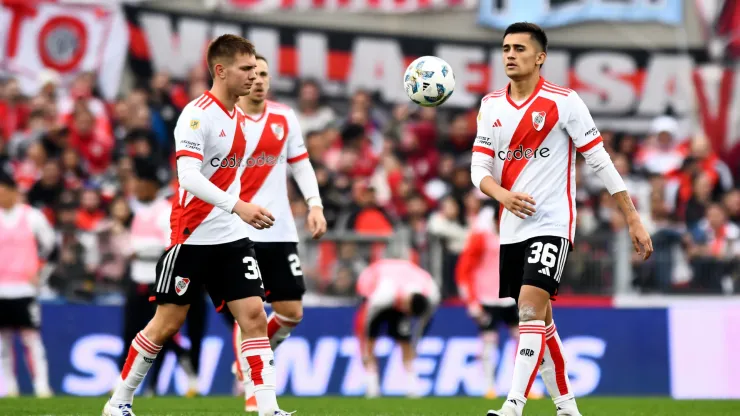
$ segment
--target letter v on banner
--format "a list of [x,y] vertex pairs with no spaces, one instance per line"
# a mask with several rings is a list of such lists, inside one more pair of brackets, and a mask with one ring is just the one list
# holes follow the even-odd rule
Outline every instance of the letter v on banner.
[[[713,150],[720,154],[724,154],[727,150],[728,139],[727,134],[729,117],[731,109],[731,101],[734,89],[738,87],[735,81],[735,75],[732,69],[721,69],[721,73],[719,79],[719,83],[711,82],[710,75],[713,69],[709,68],[706,71],[700,68],[693,71],[693,79],[695,86],[696,96],[701,125],[705,135],[710,140]],[[705,86],[714,84],[718,91],[714,96],[718,98],[715,106],[711,104],[707,89]]]

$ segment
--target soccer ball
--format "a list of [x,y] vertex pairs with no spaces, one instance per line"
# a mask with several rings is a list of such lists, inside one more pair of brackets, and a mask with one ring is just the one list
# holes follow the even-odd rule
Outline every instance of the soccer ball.
[[413,61],[407,68],[404,75],[404,88],[409,98],[416,104],[427,107],[435,107],[444,103],[453,93],[455,86],[455,81],[454,74],[450,65],[443,60],[435,56],[423,56]]

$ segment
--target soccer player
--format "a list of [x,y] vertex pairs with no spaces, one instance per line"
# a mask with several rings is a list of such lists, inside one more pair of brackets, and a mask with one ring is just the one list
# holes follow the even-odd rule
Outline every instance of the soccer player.
[[[305,289],[300,260],[297,249],[298,235],[288,199],[287,182],[287,165],[309,207],[307,223],[314,239],[318,239],[326,232],[327,224],[324,217],[317,179],[309,158],[296,115],[292,109],[279,103],[267,100],[270,84],[269,64],[263,56],[257,56],[256,78],[249,94],[241,98],[238,105],[246,113],[245,128],[247,136],[256,138],[248,143],[246,168],[242,176],[241,199],[265,207],[279,219],[275,226],[267,230],[252,230],[248,236],[255,242],[255,252],[262,274],[267,302],[271,304],[272,312],[268,317],[267,334],[273,351],[301,321],[303,316],[302,299]],[[237,371],[242,374],[241,380],[244,386],[247,411],[256,411],[252,384],[245,373],[248,369],[245,362],[237,360]],[[240,331],[235,330],[234,343],[240,344]]]
[[[423,269],[408,260],[396,259],[380,259],[369,265],[360,275],[357,282],[357,293],[364,299],[356,318],[356,331],[360,344],[363,363],[367,374],[367,385],[366,396],[371,398],[380,396],[380,386],[377,362],[374,352],[375,344],[383,326],[387,327],[388,335],[398,342],[401,348],[404,366],[407,374],[407,396],[414,397],[419,396],[417,376],[413,367],[416,344],[423,334],[440,300],[440,292],[431,275]],[[413,319],[418,318],[414,329]]]
[[11,175],[0,167],[0,263],[2,267],[0,271],[0,364],[2,375],[7,384],[7,396],[14,397],[19,394],[15,371],[14,334],[19,334],[26,353],[25,357],[32,380],[35,396],[42,398],[52,397],[52,391],[49,385],[47,359],[40,331],[41,321],[41,311],[37,301],[39,274],[41,267],[40,257],[45,257],[53,250],[55,241],[54,231],[42,213],[21,201],[16,182]]
[[482,192],[499,202],[502,207],[500,225],[500,296],[518,299],[520,337],[511,390],[502,408],[497,411],[489,410],[488,416],[521,416],[529,392],[540,367],[544,383],[555,403],[558,415],[580,416],[568,379],[562,344],[552,318],[551,298],[556,295],[567,257],[573,243],[575,220],[575,159],[577,150],[610,192],[626,218],[635,250],[647,259],[653,251],[651,240],[642,223],[622,180],[603,146],[602,139],[585,104],[575,91],[552,84],[539,75],[547,56],[547,39],[543,30],[536,25],[528,23],[515,23],[508,27],[503,37],[503,57],[506,74],[512,80],[507,87],[489,94],[482,99],[478,119],[477,136],[474,143],[471,167],[471,180]]
[[[123,335],[124,345],[130,345],[139,331],[154,315],[156,306],[149,302],[149,292],[155,289],[157,261],[170,244],[170,221],[172,202],[167,198],[158,196],[158,192],[162,184],[157,176],[157,166],[152,160],[137,157],[134,161],[134,192],[136,199],[131,227],[130,242],[131,257],[130,270],[131,283],[127,290],[124,312],[124,328]],[[162,354],[167,350],[173,350],[188,377],[188,389],[186,396],[193,397],[197,392],[197,367],[193,356],[172,339],[165,343]],[[205,300],[196,298],[188,314],[188,329],[191,333],[195,327],[204,328],[203,316],[194,316],[199,312],[203,312]],[[155,361],[149,383],[152,394],[156,389],[159,369]],[[201,342],[191,338],[194,348]],[[125,364],[125,357],[121,356],[121,369]]]
[[515,301],[510,298],[499,298],[499,238],[496,228],[495,213],[493,207],[484,207],[478,213],[464,248],[459,257],[456,268],[456,279],[459,292],[467,307],[468,313],[478,325],[483,348],[481,354],[482,366],[486,384],[485,398],[496,398],[495,381],[496,363],[492,352],[498,347],[498,327],[503,323],[509,329],[510,335],[514,340],[518,340],[519,333],[518,328],[519,320]]
[[236,104],[240,96],[247,95],[254,81],[256,64],[254,46],[247,40],[235,35],[222,35],[209,44],[206,58],[213,81],[212,89],[185,106],[174,131],[179,183],[178,198],[172,209],[170,246],[156,264],[157,280],[151,300],[158,304],[154,317],[132,342],[125,365],[113,394],[103,409],[103,416],[133,416],[131,408],[134,393],[159,353],[163,344],[179,330],[185,320],[189,306],[205,287],[220,312],[226,305],[241,327],[243,340],[240,351],[250,366],[250,375],[254,383],[260,416],[288,415],[278,408],[275,392],[275,374],[273,354],[267,336],[267,321],[263,305],[264,291],[256,258],[245,222],[257,229],[270,228],[275,218],[265,208],[239,199],[241,174],[245,166],[242,162],[247,144],[244,128],[245,116]]

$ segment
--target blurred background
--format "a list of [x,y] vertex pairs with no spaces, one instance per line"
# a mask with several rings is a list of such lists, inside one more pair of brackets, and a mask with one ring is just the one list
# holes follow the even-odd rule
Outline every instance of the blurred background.
[[[455,264],[481,206],[490,203],[470,184],[469,167],[480,97],[506,85],[499,46],[504,28],[521,19],[543,25],[551,42],[543,75],[550,81],[577,90],[591,110],[609,152],[654,240],[655,255],[645,264],[635,256],[620,212],[580,156],[577,163],[577,232],[556,303],[559,329],[572,359],[596,365],[575,375],[576,394],[647,394],[680,397],[740,397],[740,384],[729,382],[740,362],[728,352],[740,346],[736,329],[740,323],[740,35],[740,3],[732,0],[651,1],[503,0],[199,0],[165,1],[1,0],[0,15],[0,163],[10,170],[29,204],[41,210],[56,231],[56,247],[47,261],[40,282],[52,387],[59,393],[88,395],[105,393],[117,375],[116,359],[124,347],[120,340],[121,306],[128,279],[127,239],[136,202],[132,194],[133,160],[143,157],[157,162],[164,195],[175,193],[173,129],[182,107],[211,86],[204,56],[208,41],[223,33],[238,33],[253,41],[271,65],[273,98],[295,108],[319,183],[330,233],[319,242],[304,238],[299,247],[308,290],[306,319],[277,355],[286,357],[279,391],[295,394],[360,394],[346,360],[352,356],[350,311],[356,303],[354,288],[356,276],[388,245],[431,272],[441,286],[445,305],[439,312],[428,342],[442,342],[419,353],[440,361],[475,339],[475,328],[462,308],[455,282]],[[401,85],[403,69],[416,57],[435,54],[453,65],[457,89],[441,109],[420,108],[408,101]],[[210,317],[199,381],[202,393],[227,393],[231,387],[228,330],[219,318]],[[481,394],[465,374],[443,380],[437,367],[429,371],[428,395]],[[186,383],[171,356],[160,379],[158,393],[183,393]],[[289,356],[332,365],[324,381],[316,378]],[[303,230],[307,208],[293,183],[290,196],[299,230]],[[333,355],[321,348],[322,359],[314,358],[314,346],[334,342]],[[383,389],[393,395],[392,380]]]

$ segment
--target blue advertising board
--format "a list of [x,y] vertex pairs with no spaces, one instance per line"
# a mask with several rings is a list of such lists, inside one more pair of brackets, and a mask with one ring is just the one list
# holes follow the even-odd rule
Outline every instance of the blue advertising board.
[[[574,391],[578,395],[670,395],[670,378],[667,313],[664,309],[563,308],[556,310],[556,322],[564,344]],[[118,359],[125,349],[120,334],[122,323],[121,308],[111,306],[62,305],[51,304],[43,306],[43,336],[47,349],[52,387],[59,394],[84,395],[100,395],[108,392],[119,374]],[[364,394],[364,375],[353,330],[354,307],[306,308],[303,322],[276,352],[278,393],[303,396]],[[474,324],[460,307],[443,307],[437,313],[427,334],[419,343],[416,366],[425,396],[482,395],[481,367],[477,358],[481,349]],[[231,394],[233,386],[231,367],[234,357],[230,339],[231,332],[221,317],[210,312],[207,334],[202,347],[199,387],[202,394]],[[389,339],[381,338],[375,348],[380,360],[382,390],[385,395],[403,394],[405,380],[400,352]],[[187,379],[171,353],[165,356],[157,390],[161,394],[185,394]],[[496,376],[498,391],[508,391],[516,346],[503,329]],[[30,385],[24,363],[18,361],[22,389],[29,393]],[[539,379],[535,387],[544,390]]]
[[653,22],[679,26],[683,20],[683,2],[679,0],[481,0],[479,6],[479,23],[492,28],[502,30],[512,23],[519,21],[526,21],[538,24],[545,29],[592,21],[602,21],[631,23],[638,22]]

